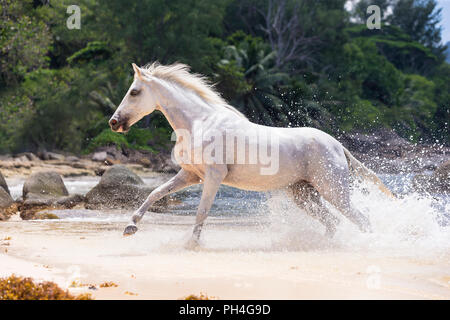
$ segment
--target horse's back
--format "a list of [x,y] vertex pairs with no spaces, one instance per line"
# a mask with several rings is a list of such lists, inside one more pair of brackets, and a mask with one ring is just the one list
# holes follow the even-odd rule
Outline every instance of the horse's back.
[[[322,174],[328,167],[343,167],[347,165],[345,159],[342,146],[337,140],[323,131],[313,128],[285,128],[267,127],[261,126],[260,129],[265,130],[270,139],[270,164],[260,162],[256,164],[236,164],[228,166],[229,173],[224,183],[231,186],[252,190],[266,190],[282,188],[302,180],[310,181],[313,175]],[[265,174],[261,169],[266,167]],[[268,166],[273,170],[266,170]]]

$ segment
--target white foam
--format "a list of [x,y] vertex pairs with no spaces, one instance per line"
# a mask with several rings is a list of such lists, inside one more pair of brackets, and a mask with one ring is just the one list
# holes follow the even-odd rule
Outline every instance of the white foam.
[[268,230],[274,247],[290,250],[298,250],[348,249],[359,251],[381,252],[388,251],[403,255],[409,255],[446,254],[450,253],[450,226],[446,226],[443,222],[448,217],[450,206],[448,199],[421,195],[414,193],[402,196],[398,199],[390,199],[381,193],[373,186],[364,185],[355,187],[352,193],[352,202],[361,212],[369,217],[373,229],[373,233],[362,233],[335,209],[330,209],[341,221],[336,234],[333,239],[327,239],[323,236],[324,227],[303,212],[292,203],[289,198],[282,193],[274,194],[268,202],[270,210],[271,224]]

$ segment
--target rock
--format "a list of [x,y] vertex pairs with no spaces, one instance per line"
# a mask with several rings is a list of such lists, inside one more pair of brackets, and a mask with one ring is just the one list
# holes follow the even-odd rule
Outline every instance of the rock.
[[102,176],[105,172],[107,170],[105,166],[101,166],[101,167],[96,168],[94,171],[97,176]]
[[119,160],[117,160],[113,158],[109,157],[108,156],[105,160],[105,163],[108,165],[114,165],[119,164],[122,162]]
[[[434,174],[435,176],[440,178],[444,181],[449,182],[450,174],[450,159],[439,166],[438,167],[434,172]],[[447,183],[447,186],[450,186],[450,184]]]
[[25,220],[35,219],[39,219],[39,212],[43,210],[62,209],[68,209],[72,208],[76,205],[85,201],[85,197],[77,194],[73,195],[69,195],[68,192],[60,175],[54,172],[38,172],[31,175],[25,182],[23,188],[23,202],[19,204],[18,208],[21,218]]
[[377,153],[378,155],[382,154],[388,157],[400,157],[415,147],[409,141],[399,136],[395,131],[387,129],[379,129],[370,134],[354,133],[346,134],[339,136],[339,141],[343,143],[350,151],[361,153]]
[[15,157],[19,159],[20,159],[24,160],[25,158],[29,161],[38,161],[40,160],[37,156],[30,152],[26,152],[18,154]]
[[7,183],[6,182],[6,181],[3,176],[1,172],[0,173],[0,188],[3,188],[9,195],[10,193]]
[[5,189],[1,188],[0,189],[0,211],[2,207],[3,208],[6,208],[11,206],[14,201],[11,196]]
[[42,217],[42,211],[47,210],[57,210],[70,209],[80,203],[85,202],[85,197],[81,195],[76,194],[74,195],[56,198],[46,199],[26,199],[23,203],[19,204],[18,209],[20,212],[20,217],[24,220],[49,219]]
[[83,202],[86,200],[85,196],[78,194],[73,194],[75,195],[70,195],[66,197],[62,197],[57,199],[56,200],[53,204],[55,206],[61,206],[64,208],[71,208],[78,204]]
[[38,150],[37,155],[41,160],[50,160],[49,156],[46,150],[41,150],[43,151],[39,151]]
[[102,152],[97,152],[92,155],[92,161],[105,162],[108,157],[107,152],[105,151],[100,151]]
[[11,196],[7,185],[5,180],[3,176],[0,171],[0,221],[8,220],[10,216],[16,212],[16,210],[11,210],[11,206],[15,203]]
[[51,206],[42,204],[20,204],[18,207],[19,213],[20,211],[20,216],[22,220],[33,220],[38,219],[38,218],[40,211],[55,209]]
[[67,209],[71,208],[80,203],[85,201],[85,197],[83,195],[75,194],[74,195],[52,198],[32,198],[24,200],[22,204],[29,207],[26,208],[29,209],[34,206],[45,206],[62,209]]
[[22,155],[14,157],[14,161],[17,162],[27,162],[29,161],[28,157],[25,156],[25,155]]
[[8,187],[4,178],[2,174],[0,172],[0,221],[4,221],[8,219],[13,213],[17,212],[17,208],[13,207],[14,203],[14,201],[11,196]]
[[57,153],[51,152],[47,152],[48,159],[51,160],[56,160],[63,161],[65,160],[65,156]]
[[28,153],[27,156],[28,157],[30,161],[38,161],[40,160],[37,156],[32,153]]
[[432,180],[436,189],[441,191],[444,192],[450,192],[450,159],[442,164],[433,172],[432,176]]
[[32,199],[43,199],[56,198],[64,196],[68,196],[68,192],[60,175],[54,172],[49,171],[47,172],[38,172],[31,175],[25,182],[23,188],[23,200]]
[[138,161],[138,163],[145,167],[146,168],[151,168],[151,161],[147,158],[140,158]]
[[79,162],[80,160],[81,159],[75,156],[69,156],[64,159],[68,162]]
[[[155,187],[145,185],[142,179],[125,166],[123,165],[114,165],[104,172],[100,181],[95,187],[86,194],[86,208],[91,209],[134,209],[139,207]],[[156,205],[163,205],[167,203],[167,199],[164,198],[156,203]]]
[[450,159],[440,165],[431,175],[421,174],[416,175],[413,179],[413,186],[416,190],[420,192],[439,193],[446,193],[450,194]]

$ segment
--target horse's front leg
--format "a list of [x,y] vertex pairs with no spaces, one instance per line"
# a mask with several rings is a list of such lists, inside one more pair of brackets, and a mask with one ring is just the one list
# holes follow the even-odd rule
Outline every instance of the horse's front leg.
[[206,168],[202,194],[199,206],[197,212],[195,224],[193,230],[192,236],[187,245],[188,248],[195,248],[198,244],[200,237],[201,232],[204,222],[213,203],[218,190],[222,182],[226,176],[228,172],[227,165],[218,165],[216,166],[211,166]]
[[133,215],[130,223],[125,229],[123,235],[130,235],[134,234],[137,230],[136,224],[140,221],[150,206],[160,199],[167,195],[175,192],[185,188],[192,185],[200,183],[200,180],[198,176],[188,171],[181,169],[177,174],[168,181],[157,188],[153,190],[146,200],[140,207]]

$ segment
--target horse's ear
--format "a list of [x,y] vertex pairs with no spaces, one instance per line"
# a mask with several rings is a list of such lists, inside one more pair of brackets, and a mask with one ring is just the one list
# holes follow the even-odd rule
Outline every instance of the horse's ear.
[[132,66],[136,75],[141,79],[142,79],[142,77],[140,69],[135,63],[132,63]]

